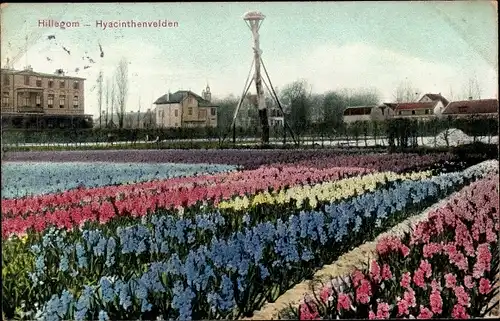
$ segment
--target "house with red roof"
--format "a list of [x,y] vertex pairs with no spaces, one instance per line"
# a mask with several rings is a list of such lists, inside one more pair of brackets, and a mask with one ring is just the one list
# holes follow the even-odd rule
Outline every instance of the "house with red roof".
[[440,94],[442,93],[436,94],[428,93],[424,95],[423,95],[421,99],[417,102],[428,102],[441,101],[444,106],[446,107],[449,103],[449,102],[445,97]]
[[421,99],[417,102],[427,103],[430,102],[440,101],[441,102],[443,107],[438,109],[434,110],[434,114],[437,115],[441,115],[444,109],[449,103],[449,102],[445,97],[440,94],[442,93],[437,94],[427,93],[428,94],[423,95]]
[[498,99],[482,99],[478,100],[470,100],[458,101],[450,102],[446,107],[443,112],[443,116],[458,117],[469,117],[473,116],[480,117],[498,117],[499,105]]
[[437,100],[429,102],[422,102],[400,103],[385,103],[385,105],[390,108],[394,111],[394,118],[401,118],[424,119],[428,119],[436,115],[439,115],[444,108],[443,104],[441,100]]

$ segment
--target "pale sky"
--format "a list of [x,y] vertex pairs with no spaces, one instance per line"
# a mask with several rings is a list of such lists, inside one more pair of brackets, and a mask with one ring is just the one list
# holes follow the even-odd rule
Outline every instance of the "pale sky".
[[[312,91],[318,93],[345,88],[377,87],[385,102],[392,101],[396,86],[406,79],[423,92],[459,95],[471,77],[476,76],[481,88],[481,98],[498,98],[498,36],[496,7],[487,1],[415,2],[364,2],[212,3],[110,3],[38,4],[16,3],[2,7],[2,29],[1,54],[3,66],[7,57],[13,58],[24,49],[28,35],[28,54],[22,54],[14,65],[15,69],[21,69],[28,64],[36,71],[52,73],[59,68],[67,69],[69,75],[86,78],[85,109],[86,114],[98,114],[96,85],[99,71],[103,71],[105,79],[111,77],[121,57],[129,60],[129,90],[127,110],[137,110],[139,98],[143,109],[155,107],[151,104],[161,95],[181,89],[191,90],[199,94],[209,82],[213,96],[222,98],[230,94],[240,96],[253,58],[252,36],[241,16],[249,10],[258,10],[267,16],[260,30],[262,56],[274,86],[280,87],[299,79],[306,79],[312,86]],[[178,28],[114,28],[104,30],[96,25],[97,19],[105,22],[132,19],[139,22],[162,20],[177,21]],[[39,21],[44,19],[79,23],[79,27],[59,28],[39,27]],[[88,55],[94,60],[93,64],[81,58]],[[100,57],[99,43],[103,46],[104,58]],[[56,39],[47,39],[52,34]],[[85,64],[92,67],[84,70]]]

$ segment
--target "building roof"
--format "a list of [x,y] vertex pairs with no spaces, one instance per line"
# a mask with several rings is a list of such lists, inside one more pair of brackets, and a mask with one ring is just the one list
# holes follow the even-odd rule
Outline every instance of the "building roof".
[[383,103],[387,106],[391,108],[395,111],[408,110],[431,109],[432,109],[436,106],[437,102],[438,101],[434,101],[434,102],[423,103],[419,102],[411,103]]
[[428,93],[423,96],[423,97],[426,96],[433,101],[441,101],[445,107],[446,106],[447,106],[449,102],[447,99],[440,94],[436,94]]
[[200,107],[217,107],[208,101],[204,99],[200,96],[193,92],[188,90],[188,91],[184,90],[180,90],[172,94],[166,94],[158,98],[154,103],[155,104],[164,104],[179,103],[184,100],[187,95],[191,95],[192,96],[197,100]]
[[357,109],[370,108],[374,108],[379,106],[373,105],[369,105],[367,106],[350,106],[345,108],[345,110],[350,109]]
[[443,114],[479,114],[494,113],[498,113],[499,108],[499,104],[497,99],[485,99],[481,100],[472,100],[458,101],[450,102],[443,112]]
[[2,68],[1,71],[2,74],[28,74],[36,76],[51,78],[60,78],[69,79],[86,80],[86,78],[77,77],[64,75],[44,73],[38,72],[31,70],[22,70],[6,69]]

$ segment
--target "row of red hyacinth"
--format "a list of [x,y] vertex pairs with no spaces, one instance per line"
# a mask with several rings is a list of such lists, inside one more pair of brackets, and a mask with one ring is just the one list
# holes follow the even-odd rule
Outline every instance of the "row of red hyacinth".
[[392,236],[381,239],[376,246],[377,256],[364,271],[356,270],[347,278],[337,278],[321,290],[319,297],[314,299],[308,296],[300,306],[298,311],[300,319],[307,320],[315,319],[358,318],[381,319],[394,318],[415,318],[419,319],[440,318],[458,318],[483,317],[497,302],[492,302],[497,288],[498,262],[499,203],[498,184],[499,175],[495,175],[479,181],[465,188],[444,206],[430,213],[428,219],[417,224],[412,233],[408,233],[402,238]]
[[[317,170],[334,167],[350,167],[367,168],[371,171],[388,171],[401,172],[412,167],[424,166],[438,162],[448,160],[452,158],[451,154],[413,155],[396,155],[374,154],[375,155],[352,156],[341,156],[314,158],[307,161],[303,161],[293,166],[278,164],[271,166],[265,166],[255,170],[191,177],[176,178],[165,180],[124,185],[93,188],[82,188],[51,194],[15,199],[2,200],[2,217],[13,217],[30,213],[42,212],[47,209],[66,209],[74,206],[110,198],[111,197],[122,199],[143,193],[164,193],[184,187],[218,185],[225,183],[232,184],[238,181],[242,181],[244,186],[248,180],[256,181],[262,179],[260,186],[277,187],[283,186],[280,181],[284,175],[292,178],[302,171],[303,175],[310,178],[310,182],[317,182],[323,178],[324,172]],[[245,193],[245,187],[237,189],[236,194]],[[295,184],[293,180],[288,184]]]
[[[340,179],[369,173],[373,171],[362,168],[339,168],[317,169],[301,167],[284,167],[282,168],[263,168],[255,170],[208,176],[201,176],[197,178],[174,179],[144,183],[136,185],[112,186],[104,188],[74,190],[70,192],[72,200],[81,200],[85,202],[68,202],[65,206],[51,210],[40,208],[27,207],[17,209],[22,215],[11,214],[2,217],[2,237],[7,237],[13,234],[22,234],[32,228],[39,233],[51,225],[68,229],[79,226],[88,221],[95,221],[104,224],[117,215],[139,217],[152,212],[159,208],[168,208],[189,207],[199,202],[210,201],[216,204],[222,200],[228,199],[235,195],[252,194],[271,187],[275,190],[288,186],[293,186]],[[109,199],[110,195],[117,198]]]

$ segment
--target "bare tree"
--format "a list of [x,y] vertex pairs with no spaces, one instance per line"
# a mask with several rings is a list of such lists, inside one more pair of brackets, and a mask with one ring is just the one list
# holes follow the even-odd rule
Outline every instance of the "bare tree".
[[308,127],[310,123],[311,103],[311,86],[304,80],[298,80],[290,84],[286,85],[282,92],[283,97],[287,97],[291,103],[289,119],[292,127],[295,132],[299,135],[303,134]]
[[378,105],[380,101],[380,92],[375,88],[360,88],[354,89],[344,89],[340,90],[340,93],[344,98],[347,104],[346,108],[347,107],[361,106]]
[[402,81],[396,89],[396,93],[393,95],[395,102],[399,103],[416,102],[419,98],[420,92],[421,91],[416,88],[407,80],[403,81],[403,83]]
[[113,125],[115,125],[114,122],[114,112],[116,101],[116,87],[115,82],[112,82],[111,95],[111,113],[110,120]]
[[103,91],[102,84],[102,80],[103,74],[102,76],[102,71],[99,72],[98,85],[99,83],[98,90],[98,97],[99,115],[99,128],[102,128],[102,118],[103,114],[102,109],[102,99]]
[[126,59],[122,58],[119,63],[115,75],[115,80],[117,88],[116,95],[117,110],[118,122],[119,128],[123,128],[126,105],[126,101],[128,92],[128,63]]
[[110,88],[109,79],[107,79],[106,82],[106,103],[105,120],[105,127],[108,126],[108,118],[109,112]]
[[481,99],[481,89],[476,75],[473,75],[475,76],[469,78],[466,84],[464,84],[463,89],[462,100],[475,99]]
[[455,98],[452,86],[450,86],[449,96],[448,94],[449,101],[454,101],[454,97]]

